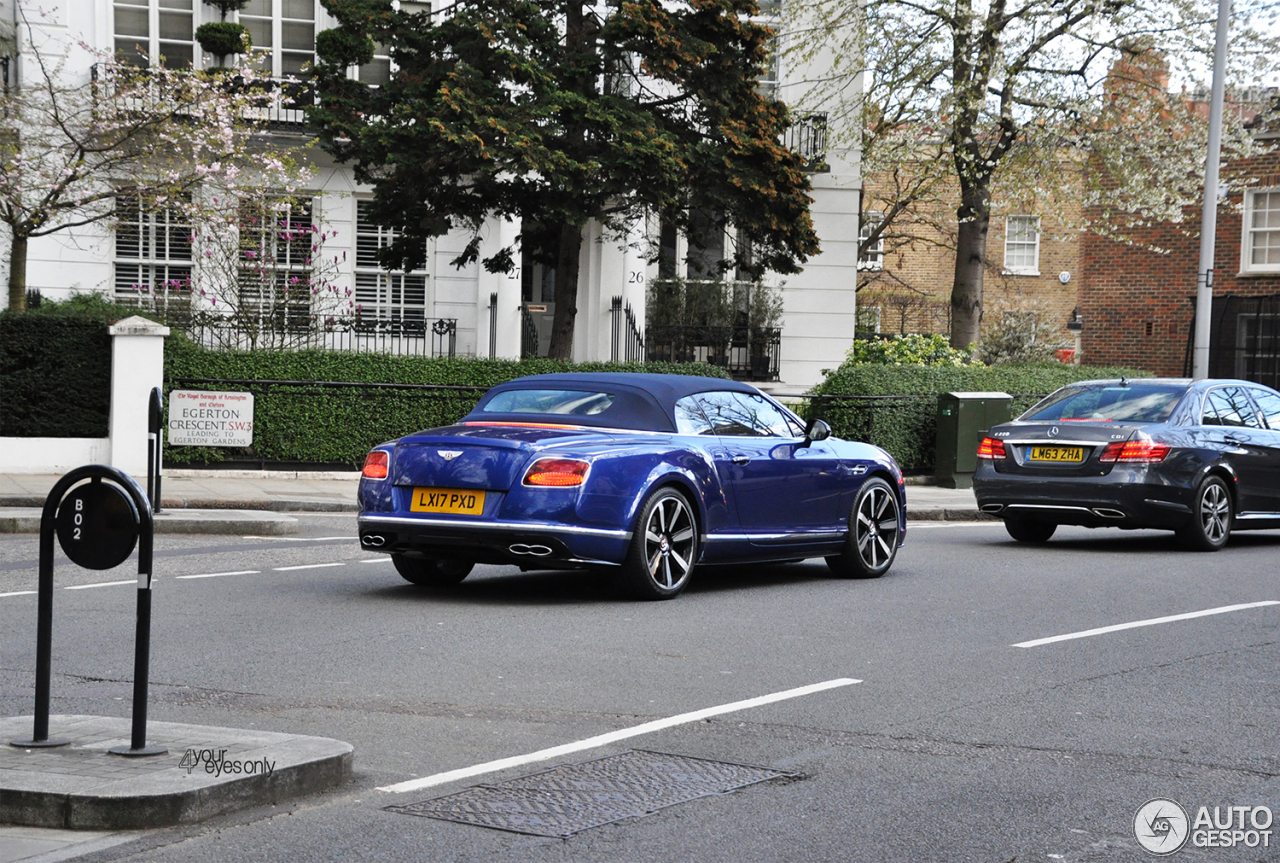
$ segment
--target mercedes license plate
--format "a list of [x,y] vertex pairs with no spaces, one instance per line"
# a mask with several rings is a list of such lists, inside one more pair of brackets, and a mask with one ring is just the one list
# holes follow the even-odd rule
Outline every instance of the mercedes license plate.
[[1084,458],[1083,447],[1041,446],[1028,447],[1027,461],[1048,462],[1082,462]]
[[414,487],[409,509],[414,512],[441,513],[472,515],[482,515],[486,491],[480,490],[446,489],[422,487]]

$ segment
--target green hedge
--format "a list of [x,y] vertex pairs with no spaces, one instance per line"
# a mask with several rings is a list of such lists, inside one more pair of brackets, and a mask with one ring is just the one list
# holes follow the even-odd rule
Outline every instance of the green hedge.
[[110,404],[111,341],[105,320],[87,314],[7,313],[0,315],[0,436],[33,437],[103,437],[107,436]]
[[[1052,363],[959,366],[907,366],[864,364],[846,364],[828,375],[824,382],[811,390],[807,410],[828,421],[838,437],[867,441],[891,453],[906,472],[928,473],[934,470],[937,428],[936,417],[937,394],[958,391],[1001,391],[1015,396],[1011,409],[1015,417],[1042,396],[1070,382],[1097,378],[1148,377],[1150,372],[1125,368],[1077,366]],[[820,396],[839,396],[824,401]]]
[[[224,461],[359,466],[372,445],[418,430],[450,424],[469,412],[487,388],[519,376],[568,371],[621,371],[690,374],[725,377],[723,370],[704,364],[575,363],[547,359],[509,360],[423,358],[321,351],[277,352],[218,352],[205,350],[178,336],[166,340],[166,392],[176,389],[247,390],[255,394],[254,444],[248,448],[165,447],[165,461],[173,465]],[[177,383],[183,379],[218,379],[415,384],[476,387],[465,391],[383,390],[372,388],[327,388],[313,384],[192,385]]]

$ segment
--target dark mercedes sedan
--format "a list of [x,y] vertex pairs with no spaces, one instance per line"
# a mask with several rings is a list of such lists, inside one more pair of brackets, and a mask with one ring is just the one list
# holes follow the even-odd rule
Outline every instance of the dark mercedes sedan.
[[1046,542],[1060,524],[1173,530],[1186,548],[1211,551],[1224,547],[1232,530],[1280,528],[1280,392],[1242,380],[1153,379],[1084,381],[1063,387],[1011,422],[994,427],[980,443],[973,484],[980,510],[1002,517],[1010,535],[1019,542]]

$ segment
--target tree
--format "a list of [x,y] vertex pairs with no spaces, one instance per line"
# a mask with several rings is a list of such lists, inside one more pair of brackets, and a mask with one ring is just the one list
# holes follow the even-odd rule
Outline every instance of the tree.
[[143,68],[122,64],[83,45],[55,51],[36,39],[37,28],[29,28],[24,50],[27,79],[0,95],[0,219],[10,233],[8,309],[25,310],[28,242],[32,239],[97,223],[110,223],[116,216],[116,197],[125,196],[142,208],[182,208],[190,224],[195,222],[204,198],[195,192],[201,187],[252,188],[290,182],[297,170],[290,154],[262,146],[254,137],[261,124],[253,119],[270,96],[252,68],[238,69],[235,76],[212,76],[189,69]]
[[[374,187],[374,217],[402,232],[383,259],[387,266],[421,262],[426,239],[459,227],[471,231],[471,240],[455,266],[478,260],[480,227],[489,216],[521,218],[519,244],[556,268],[558,284],[550,356],[570,357],[583,228],[594,219],[618,237],[647,214],[656,214],[686,230],[695,216],[733,225],[751,242],[736,250],[732,264],[749,272],[792,272],[819,247],[808,211],[808,182],[801,158],[778,143],[789,122],[785,106],[755,91],[772,33],[747,17],[757,11],[755,0],[637,1],[607,6],[575,0],[458,0],[442,14],[395,10],[389,0],[324,0],[342,26],[317,38],[319,105],[310,113],[327,150],[354,166],[357,179]],[[374,88],[348,76],[350,66],[370,61],[375,41],[388,51],[397,71],[386,84]],[[491,272],[508,271],[516,264],[514,247],[505,247],[482,261]]]
[[[1045,200],[1074,198],[1090,221],[1079,226],[1114,232],[1165,218],[1181,219],[1183,208],[1199,200],[1205,150],[1203,118],[1167,91],[1169,68],[1188,81],[1204,74],[1213,43],[1214,8],[1187,0],[909,0],[797,0],[796,55],[834,57],[830,76],[815,85],[806,106],[853,119],[865,175],[882,179],[881,221],[862,238],[865,248],[883,240],[887,249],[923,238],[911,229],[917,219],[935,232],[937,205],[944,202],[956,215],[951,344],[961,348],[979,340],[988,227],[996,189]],[[1241,0],[1233,14],[1231,50],[1236,81],[1250,81],[1277,67],[1276,8],[1264,0]],[[1245,153],[1250,140],[1237,122],[1225,138],[1224,157]]]

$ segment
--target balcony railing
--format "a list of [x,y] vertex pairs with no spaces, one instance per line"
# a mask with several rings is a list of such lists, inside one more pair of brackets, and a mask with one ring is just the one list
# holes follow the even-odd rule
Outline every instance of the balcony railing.
[[823,113],[812,113],[794,118],[792,124],[785,132],[783,142],[784,146],[800,155],[805,161],[805,170],[814,173],[823,173],[831,171],[826,161],[827,145],[827,115]]
[[[301,127],[307,123],[306,110],[315,104],[316,94],[310,82],[287,79],[258,79],[247,86],[241,77],[230,72],[221,74],[218,84],[231,92],[241,91],[249,93],[248,105],[244,109],[244,119],[260,122],[270,127]],[[149,88],[137,88],[131,98],[137,105],[128,107],[153,109],[164,102],[164,95]],[[101,89],[110,78],[107,67],[94,63],[90,70],[93,87],[102,96],[108,95]],[[130,72],[145,74],[147,70],[127,66]],[[7,82],[7,71],[3,74]]]
[[646,356],[649,361],[682,362],[700,362],[725,368],[735,379],[753,381],[773,381],[779,379],[781,329],[747,326],[687,326],[649,326],[646,336]]

